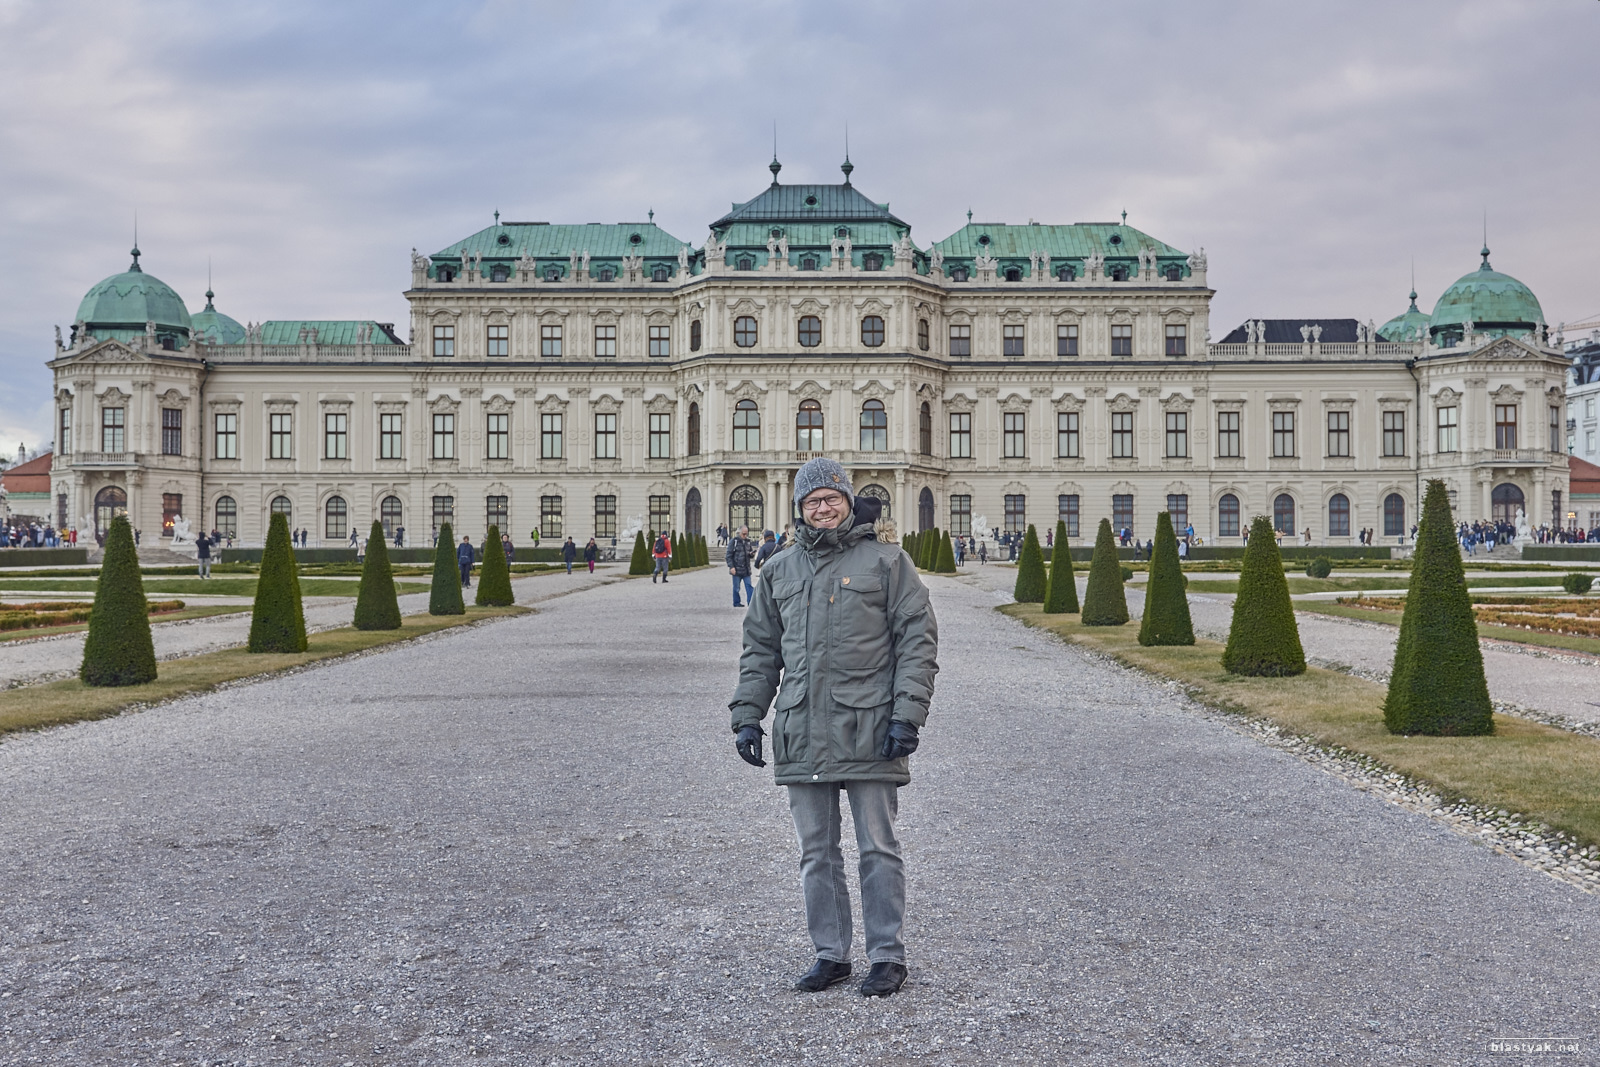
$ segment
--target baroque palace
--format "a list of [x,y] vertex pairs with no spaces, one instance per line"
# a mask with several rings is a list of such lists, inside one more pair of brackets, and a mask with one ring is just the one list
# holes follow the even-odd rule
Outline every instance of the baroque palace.
[[342,545],[376,519],[418,545],[445,520],[478,539],[494,523],[517,538],[612,538],[638,525],[702,531],[721,523],[775,529],[792,520],[791,473],[810,456],[825,452],[855,472],[857,492],[879,497],[901,525],[979,534],[1066,521],[1070,535],[1090,537],[1102,516],[1147,538],[1163,509],[1208,542],[1240,538],[1254,513],[1323,544],[1353,544],[1363,528],[1389,543],[1410,533],[1425,478],[1444,478],[1462,519],[1500,517],[1559,522],[1568,481],[1564,418],[1567,360],[1551,342],[1535,295],[1483,259],[1425,314],[1416,304],[1381,327],[1351,319],[1254,319],[1212,344],[1204,250],[1185,253],[1121,221],[1026,225],[974,222],[923,248],[900,218],[853,187],[848,159],[842,184],[781,184],[776,159],[769,188],[717,219],[698,248],[648,222],[574,225],[503,221],[411,263],[409,344],[389,324],[366,320],[236,322],[208,302],[198,314],[138,263],[91,288],[52,361],[58,424],[51,490],[58,524],[101,533],[121,509],[146,533],[170,534],[177,518],[256,544],[276,511],[320,545]]

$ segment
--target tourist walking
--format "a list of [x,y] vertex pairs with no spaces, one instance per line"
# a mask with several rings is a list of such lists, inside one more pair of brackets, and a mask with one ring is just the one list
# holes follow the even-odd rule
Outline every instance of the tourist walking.
[[745,603],[753,600],[751,576],[752,570],[752,548],[748,539],[748,527],[741,526],[736,534],[724,537],[725,545],[725,557],[733,583],[733,607],[743,607],[740,596],[740,583],[743,582]]
[[[573,564],[577,556],[577,549],[572,537],[568,535],[562,547],[562,557],[565,563],[567,574],[571,574]],[[593,538],[591,538],[589,543],[593,544]]]
[[667,533],[663,532],[658,534],[653,545],[652,554],[654,561],[654,569],[652,573],[652,584],[656,584],[657,576],[666,585],[672,551],[671,541]]
[[978,557],[981,565],[986,564],[987,560],[987,540],[979,543],[978,550]]
[[403,525],[396,525],[394,532],[394,547],[399,548],[404,547],[404,535],[405,529]]
[[461,585],[466,588],[471,586],[471,573],[474,561],[474,553],[469,536],[464,535],[457,549],[456,554],[461,576]]
[[594,538],[591,537],[584,548],[583,555],[589,573],[593,575],[598,552],[598,546]]
[[764,531],[762,544],[756,553],[754,560],[754,566],[758,573],[765,564],[779,549],[774,532],[770,529]]
[[793,499],[800,505],[797,548],[772,560],[744,622],[740,677],[730,707],[736,751],[749,764],[763,768],[761,724],[776,696],[772,751],[776,783],[786,787],[801,851],[801,881],[815,962],[794,984],[798,992],[818,992],[850,977],[853,930],[841,843],[841,794],[848,797],[858,851],[865,948],[870,970],[858,990],[867,997],[898,993],[907,976],[904,941],[905,871],[895,827],[899,787],[910,780],[909,757],[917,749],[937,671],[937,628],[929,597],[908,555],[894,541],[891,524],[857,520],[849,475],[837,461],[820,457],[804,464],[795,474]]
[[197,556],[198,576],[202,579],[210,578],[211,562],[211,550],[212,539],[202,532],[195,540]]

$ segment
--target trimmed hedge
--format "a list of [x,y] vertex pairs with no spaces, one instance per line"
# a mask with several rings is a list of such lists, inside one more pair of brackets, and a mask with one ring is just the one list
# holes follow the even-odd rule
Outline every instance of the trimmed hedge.
[[514,602],[508,565],[497,525],[490,525],[488,531],[483,552],[483,560],[475,600],[476,606],[491,607],[511,606]]
[[915,532],[910,532],[901,537],[901,546],[915,564],[917,557],[917,547],[919,534]]
[[1569,573],[1562,576],[1562,587],[1566,592],[1578,595],[1587,594],[1593,586],[1594,579],[1592,575],[1580,573]]
[[396,630],[401,628],[402,620],[384,533],[381,522],[375,520],[372,525],[366,547],[358,598],[354,615],[354,627],[359,630]]
[[630,563],[629,575],[649,575],[653,569],[653,561],[649,544],[647,544],[645,531],[641,530],[637,532]]
[[1102,518],[1098,531],[1081,613],[1082,624],[1094,626],[1124,625],[1129,619],[1116,545],[1109,519]]
[[452,524],[447,522],[442,524],[434,554],[434,566],[431,584],[429,614],[436,616],[465,614],[465,608]]
[[1080,608],[1072,562],[1072,553],[1067,539],[1065,521],[1058,519],[1052,552],[1052,558],[1042,612],[1046,614],[1078,613]]
[[1252,521],[1248,546],[1244,557],[1227,645],[1222,656],[1222,666],[1231,673],[1263,677],[1281,677],[1301,674],[1307,669],[1274,530],[1269,518],[1258,516]]
[[1524,546],[1521,552],[1521,559],[1528,560],[1583,562],[1600,562],[1600,545],[1588,544],[1548,544]]
[[1045,598],[1047,578],[1041,549],[1035,527],[1029,523],[1025,533],[1023,546],[1019,558],[1018,572],[1014,588],[1014,600],[1019,603],[1042,603]]
[[937,561],[937,547],[940,536],[940,530],[936,526],[927,531],[924,538],[919,538],[918,545],[918,565],[921,570],[932,571]]
[[143,684],[157,679],[157,667],[148,615],[149,607],[145,596],[131,527],[125,515],[114,518],[109,529],[79,673],[85,685],[96,687],[117,687]]
[[0,568],[80,565],[89,563],[90,550],[84,547],[68,548],[31,548],[9,547],[0,549]]
[[1493,706],[1488,693],[1477,626],[1467,587],[1447,490],[1441,479],[1428,481],[1417,537],[1413,565],[1384,710],[1384,723],[1392,734],[1447,736],[1485,735],[1494,733]]
[[1331,560],[1325,556],[1319,556],[1314,558],[1307,564],[1305,572],[1308,577],[1319,579],[1324,579],[1330,576],[1332,568]]
[[1186,583],[1178,555],[1178,544],[1169,513],[1162,511],[1158,516],[1143,615],[1138,640],[1141,646],[1193,645],[1195,641],[1185,590]]
[[254,601],[248,651],[252,653],[294,653],[307,651],[308,646],[297,564],[290,545],[290,533],[286,515],[275,512],[271,518]]
[[940,543],[938,553],[938,559],[934,569],[935,573],[944,574],[956,574],[956,567],[952,543],[948,533],[944,533]]

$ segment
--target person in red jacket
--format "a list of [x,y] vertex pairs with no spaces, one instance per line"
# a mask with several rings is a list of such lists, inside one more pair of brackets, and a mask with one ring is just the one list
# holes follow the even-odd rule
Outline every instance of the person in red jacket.
[[659,575],[662,584],[666,584],[672,552],[671,539],[665,532],[657,534],[653,547],[653,556],[655,560],[655,569],[651,576],[653,585]]

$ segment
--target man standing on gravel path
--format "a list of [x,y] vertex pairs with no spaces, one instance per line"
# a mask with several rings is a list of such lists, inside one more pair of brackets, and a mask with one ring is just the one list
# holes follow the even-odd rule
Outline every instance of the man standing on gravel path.
[[848,794],[858,844],[864,933],[870,971],[859,991],[866,997],[898,993],[907,976],[902,932],[905,906],[905,871],[894,829],[899,787],[909,782],[909,756],[917,749],[937,673],[937,628],[928,593],[909,558],[895,542],[892,524],[857,513],[849,475],[837,461],[818,457],[797,470],[793,492],[802,516],[796,531],[798,550],[779,553],[769,559],[745,620],[739,682],[730,706],[737,753],[748,763],[762,768],[762,722],[777,695],[772,734],[776,782],[786,786],[799,841],[806,916],[817,959],[795,984],[797,992],[819,992],[851,975],[852,920],[841,847],[841,791]]

